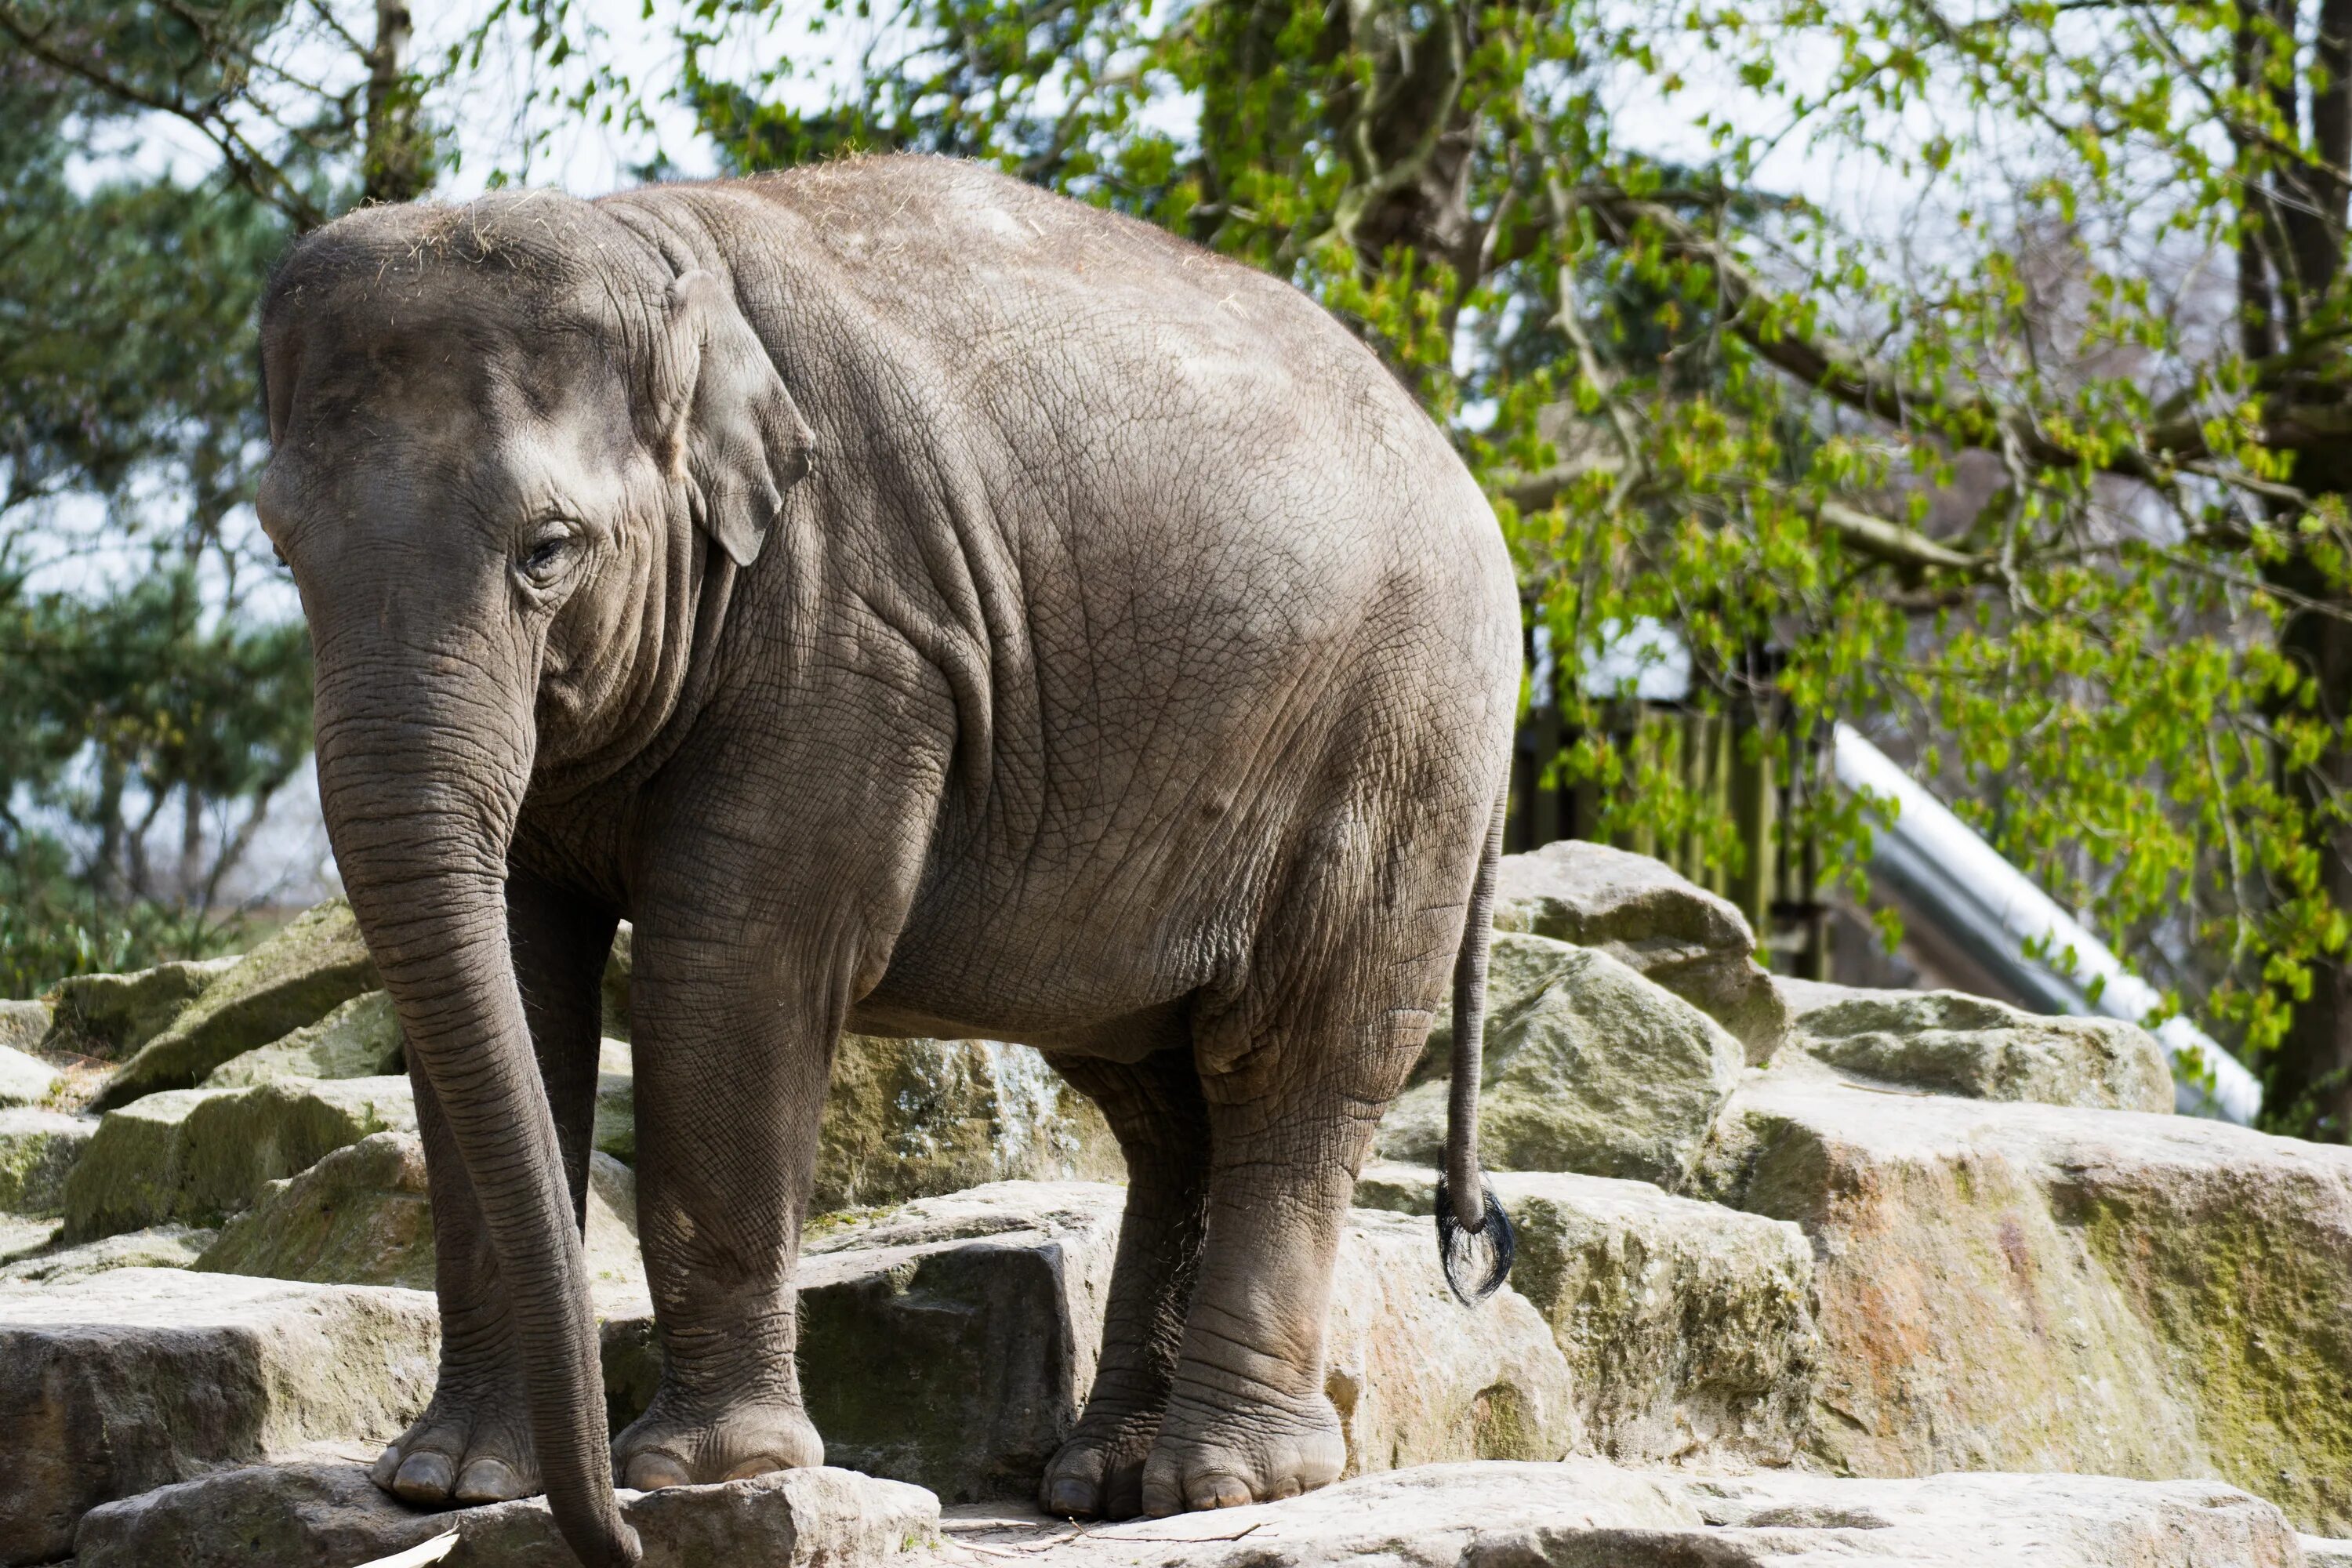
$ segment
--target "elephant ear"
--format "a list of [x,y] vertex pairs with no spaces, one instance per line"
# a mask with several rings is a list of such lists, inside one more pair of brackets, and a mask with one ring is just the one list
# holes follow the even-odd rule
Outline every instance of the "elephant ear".
[[696,269],[677,278],[667,292],[667,333],[659,355],[653,397],[665,461],[688,480],[695,520],[740,567],[757,559],[782,502],[784,493],[812,468],[815,437],[727,283],[709,271]]

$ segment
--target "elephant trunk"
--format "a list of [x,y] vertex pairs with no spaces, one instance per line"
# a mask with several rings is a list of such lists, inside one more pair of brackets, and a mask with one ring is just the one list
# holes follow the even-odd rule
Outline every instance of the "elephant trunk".
[[[428,659],[410,676],[389,676],[383,658],[341,659],[320,648],[318,764],[323,809],[351,904],[398,1012],[413,1062],[443,1108],[509,1290],[539,1466],[556,1524],[582,1561],[594,1568],[638,1563],[638,1541],[620,1516],[613,1488],[598,1347],[579,1231],[511,962],[504,891],[507,850],[530,772],[534,732],[530,688],[518,679],[506,691],[486,693],[480,660]],[[386,692],[406,693],[388,709]]]

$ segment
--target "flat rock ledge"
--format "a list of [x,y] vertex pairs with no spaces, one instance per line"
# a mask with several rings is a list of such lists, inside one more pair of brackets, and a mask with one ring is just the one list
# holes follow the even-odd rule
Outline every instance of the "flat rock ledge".
[[1017,1559],[1043,1568],[1822,1568],[1859,1561],[1940,1568],[2019,1563],[2055,1568],[2302,1568],[2310,1560],[2293,1528],[2273,1506],[2220,1482],[2150,1482],[2063,1475],[1950,1474],[1912,1480],[1847,1479],[1782,1471],[1727,1479],[1627,1470],[1593,1460],[1561,1463],[1456,1463],[1365,1477],[1287,1502],[1088,1529],[999,1511],[952,1510],[940,1558],[965,1568],[990,1568]]
[[[84,1517],[75,1540],[76,1568],[343,1568],[404,1551],[455,1530],[460,1538],[443,1568],[577,1568],[541,1498],[438,1513],[414,1509],[380,1492],[355,1464],[299,1464],[230,1470],[101,1507]],[[640,1533],[646,1568],[716,1568],[728,1563],[775,1568],[863,1568],[927,1553],[940,1522],[939,1500],[922,1489],[834,1468],[815,1468],[717,1485],[619,1494],[624,1516]]]
[[398,1433],[429,1397],[437,1360],[438,1322],[433,1296],[412,1290],[303,1284],[169,1269],[121,1268],[75,1283],[0,1286],[0,1564],[51,1563],[71,1550],[77,1521],[94,1506],[197,1477],[219,1467],[275,1459],[320,1442],[383,1441]]

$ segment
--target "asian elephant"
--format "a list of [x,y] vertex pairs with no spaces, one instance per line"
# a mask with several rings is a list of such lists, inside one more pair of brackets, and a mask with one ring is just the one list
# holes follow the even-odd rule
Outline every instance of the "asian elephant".
[[[1042,1484],[1050,1509],[1111,1517],[1279,1499],[1334,1480],[1345,1458],[1320,1369],[1328,1286],[1353,1176],[1454,976],[1456,1074],[1441,1241],[1465,1300],[1499,1281],[1508,1233],[1475,1165],[1477,1029],[1520,654],[1516,582],[1493,514],[1446,440],[1370,353],[1291,287],[1129,220],[941,158],[883,157],[585,201],[543,193],[361,210],[299,240],[268,288],[261,336],[272,450],[257,509],[298,588],[315,644],[317,773],[341,875],[404,1026],[430,1173],[444,1336],[437,1394],[373,1472],[404,1499],[471,1503],[545,1489],[567,1541],[592,1565],[637,1560],[612,1489],[706,1482],[821,1461],[794,1371],[794,1265],[833,1048],[842,1029],[1029,1042],[1104,1110],[1131,1172],[1097,1382]],[[667,1363],[652,1406],[609,1446],[580,1240],[604,955],[622,917],[634,921],[640,1230]]]

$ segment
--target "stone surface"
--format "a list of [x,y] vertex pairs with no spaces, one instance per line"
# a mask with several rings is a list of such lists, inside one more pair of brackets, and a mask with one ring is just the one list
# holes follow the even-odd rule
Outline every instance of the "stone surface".
[[2039,1016],[1999,1002],[1954,992],[1877,991],[1781,978],[1776,981],[1791,1015],[1783,1049],[1868,1079],[1965,1097],[2164,1113],[2173,1110],[2175,1091],[2164,1049],[2148,1032],[2117,1019]]
[[1016,1517],[948,1517],[942,1559],[971,1568],[1017,1558],[1047,1568],[1824,1568],[1857,1561],[1939,1568],[2031,1563],[2035,1568],[2296,1568],[2302,1561],[2293,1530],[2272,1505],[2224,1485],[2036,1475],[1948,1475],[1916,1480],[1858,1480],[1780,1472],[1717,1479],[1630,1471],[1591,1460],[1561,1464],[1444,1465],[1363,1478],[1288,1501],[1086,1529]]
[[345,1079],[393,1075],[404,1071],[404,1039],[388,993],[380,990],[367,992],[342,1004],[313,1024],[298,1028],[274,1042],[236,1055],[210,1071],[201,1087],[246,1087],[283,1078]]
[[[1808,1418],[1819,1342],[1811,1310],[1813,1259],[1798,1226],[1663,1193],[1649,1184],[1569,1174],[1492,1173],[1489,1178],[1515,1228],[1518,1247],[1509,1283],[1544,1320],[1565,1363],[1587,1450],[1625,1463],[1786,1465],[1797,1457]],[[1357,1205],[1418,1215],[1433,1213],[1434,1170],[1376,1164],[1357,1183]],[[1432,1253],[1426,1226],[1414,1226],[1414,1241]]]
[[1715,1017],[1747,1047],[1751,1062],[1767,1060],[1778,1044],[1787,1018],[1767,973],[1756,962],[1757,939],[1736,905],[1683,878],[1658,860],[1594,843],[1559,840],[1529,853],[1503,857],[1498,868],[1496,930],[1528,932],[1602,951]]
[[[838,1043],[820,1134],[811,1212],[821,1213],[904,1202],[1003,1181],[1092,1181],[1124,1177],[1124,1163],[1099,1111],[1029,1047],[990,1041],[897,1040],[845,1034]],[[600,1059],[595,1147],[625,1161],[635,1159],[633,1058],[626,1042],[607,1037]]]
[[235,965],[219,973],[187,1007],[117,1069],[99,1095],[100,1108],[119,1107],[149,1093],[194,1086],[214,1068],[247,1050],[268,1044],[320,1019],[342,1003],[382,984],[347,903],[336,899],[306,911]]
[[27,1051],[41,1044],[53,1026],[54,1005],[47,999],[0,1000],[0,1047],[19,1051]]
[[[1672,1189],[1685,1180],[1717,1111],[1738,1083],[1745,1057],[1740,1043],[1706,1015],[1603,952],[1535,936],[1509,935],[1496,940],[1496,1005],[1489,1009],[1481,1096],[1481,1152],[1490,1170],[1573,1172],[1643,1180]],[[1375,1145],[1382,1159],[1435,1164],[1444,1138],[1446,1086],[1440,1077],[1408,1089],[1383,1119]]]
[[58,1083],[58,1074],[47,1064],[20,1050],[0,1044],[0,1108],[32,1106],[47,1099]]
[[98,1124],[94,1121],[37,1109],[0,1109],[0,1210],[39,1217],[62,1215],[67,1176],[79,1155],[91,1142]]
[[2274,1500],[2302,1529],[2342,1534],[2352,1525],[2352,1150],[2277,1138],[2201,1119],[1888,1092],[1771,1072],[1746,1084],[1725,1115],[1701,1178],[1724,1202],[1801,1224],[1814,1245],[1822,1352],[1811,1447],[1817,1461],[1851,1473],[1900,1476],[1948,1469],[2049,1469],[2141,1477],[2216,1476]]
[[93,1140],[67,1179],[64,1205],[68,1240],[79,1241],[168,1221],[209,1225],[256,1202],[270,1181],[302,1172],[332,1151],[383,1130],[415,1131],[415,1107],[407,1078],[380,1077],[338,1080],[288,1079],[243,1089],[187,1089],[159,1092],[105,1115]]
[[[270,1183],[252,1208],[229,1219],[194,1266],[202,1269],[314,1282],[398,1286],[425,1290],[434,1289],[436,1255],[422,1142],[413,1133],[385,1131],[336,1150],[292,1178]],[[642,1296],[646,1287],[635,1235],[635,1177],[628,1168],[599,1152],[591,1156],[586,1249],[592,1292],[616,1300]]]
[[[455,1568],[577,1568],[540,1498],[436,1514],[411,1509],[377,1490],[356,1464],[246,1467],[96,1509],[83,1521],[76,1540],[78,1568],[141,1568],[167,1562],[176,1568],[341,1568],[403,1550],[456,1529],[461,1539],[443,1563]],[[620,1493],[624,1516],[641,1536],[646,1568],[857,1568],[929,1555],[940,1515],[938,1499],[919,1489],[835,1468],[817,1468],[720,1485]]]
[[2352,1540],[2324,1538],[2305,1535],[2299,1539],[2306,1568],[2352,1568]]
[[304,1285],[174,1270],[119,1269],[72,1284],[0,1287],[0,1563],[44,1563],[68,1554],[77,1520],[95,1505],[195,1477],[221,1465],[258,1462],[323,1440],[384,1441],[403,1428],[428,1397],[437,1356],[437,1318],[432,1297],[413,1291]]
[[0,1282],[59,1286],[120,1268],[185,1268],[193,1266],[219,1234],[212,1229],[171,1224],[110,1236],[92,1242],[67,1245],[54,1244],[16,1258],[0,1268]]
[[208,985],[242,962],[236,956],[208,960],[174,962],[131,973],[79,975],[59,982],[46,996],[54,1008],[53,1026],[42,1043],[46,1049],[110,1059],[131,1055],[165,1029]]

